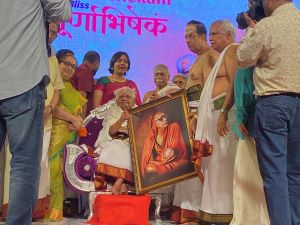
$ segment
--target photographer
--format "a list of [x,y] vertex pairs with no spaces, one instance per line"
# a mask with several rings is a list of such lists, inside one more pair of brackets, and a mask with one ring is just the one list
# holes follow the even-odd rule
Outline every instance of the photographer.
[[300,56],[299,58],[300,46],[299,38],[300,32],[300,13],[291,1],[285,0],[252,0],[250,4],[257,4],[263,7],[266,17],[256,24],[250,16],[245,16],[249,27],[246,36],[241,42],[237,51],[237,59],[241,67],[245,67],[255,66],[254,75],[255,94],[257,97],[257,101],[255,111],[255,126],[254,131],[259,165],[264,184],[265,195],[267,202],[271,225],[300,225],[300,148]]
[[45,17],[55,21],[65,21],[69,19],[71,15],[71,5],[69,0],[2,0],[0,10],[0,47],[1,51],[0,60],[0,148],[3,144],[5,136],[8,135],[9,146],[12,156],[11,163],[9,204],[6,225],[26,225],[31,224],[32,217],[32,213],[37,196],[38,184],[40,173],[40,162],[43,133],[44,106],[45,96],[45,86],[49,81],[48,57],[47,53],[45,25]]

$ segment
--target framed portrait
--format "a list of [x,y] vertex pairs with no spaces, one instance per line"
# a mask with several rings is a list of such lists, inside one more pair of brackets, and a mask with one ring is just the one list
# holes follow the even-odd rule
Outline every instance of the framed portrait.
[[131,110],[130,129],[130,143],[132,151],[133,166],[134,172],[136,190],[137,194],[144,193],[151,191],[191,177],[196,176],[194,164],[191,160],[192,149],[191,140],[188,134],[188,117],[187,102],[184,90],[172,94],[172,98],[166,97],[161,98],[138,107]]

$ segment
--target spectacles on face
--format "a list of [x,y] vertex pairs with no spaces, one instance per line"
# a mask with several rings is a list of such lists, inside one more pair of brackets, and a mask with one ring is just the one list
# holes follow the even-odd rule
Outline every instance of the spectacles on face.
[[167,116],[166,115],[162,115],[161,117],[156,120],[155,121],[155,122],[159,121],[163,121],[164,119],[167,120]]
[[77,66],[76,64],[72,64],[71,62],[65,61],[61,61],[65,66],[70,67],[75,70],[76,70]]

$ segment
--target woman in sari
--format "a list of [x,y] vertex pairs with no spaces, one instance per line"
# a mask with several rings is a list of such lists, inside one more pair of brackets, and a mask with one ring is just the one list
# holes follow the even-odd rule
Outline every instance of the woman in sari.
[[259,169],[256,152],[256,145],[253,137],[254,135],[254,121],[256,100],[254,95],[253,72],[253,67],[245,69],[238,69],[234,83],[234,94],[236,110],[235,115],[235,121],[233,129],[235,133],[239,138],[234,166],[233,195],[234,208],[233,217],[230,225],[268,225],[270,224],[264,192],[262,178]]
[[61,221],[63,216],[63,195],[64,191],[63,187],[62,160],[62,154],[65,145],[74,141],[76,137],[76,130],[79,130],[82,126],[83,121],[81,115],[83,106],[87,101],[71,84],[69,81],[73,75],[75,71],[77,63],[73,55],[68,54],[60,56],[58,59],[61,74],[65,88],[60,91],[59,102],[53,113],[53,126],[51,136],[49,151],[50,173],[50,205],[49,210],[47,213],[47,218],[51,221]]
[[110,64],[109,71],[112,74],[109,76],[105,76],[100,78],[97,83],[94,91],[93,102],[93,107],[96,108],[108,102],[114,98],[114,91],[120,88],[124,87],[128,87],[135,90],[136,94],[135,100],[135,104],[139,106],[141,104],[141,100],[139,92],[136,84],[133,80],[126,79],[125,75],[129,71],[130,67],[130,59],[127,53],[121,51],[114,54],[110,60]]
[[156,112],[151,118],[151,127],[150,132],[144,143],[143,148],[142,158],[141,165],[141,169],[143,177],[146,177],[147,174],[158,175],[163,175],[180,167],[188,163],[186,152],[186,147],[181,131],[179,124],[175,122],[169,124],[167,118],[166,114],[163,112]]
[[99,136],[95,144],[96,148],[95,152],[99,155],[97,167],[96,171],[95,184],[96,189],[101,189],[100,182],[101,184],[101,179],[112,183],[112,194],[126,194],[127,190],[126,183],[133,185],[133,178],[131,158],[130,148],[128,136],[128,120],[130,117],[129,111],[134,105],[134,101],[136,98],[134,90],[128,87],[123,87],[115,91],[116,103],[111,106],[106,113],[103,123],[103,129],[100,131]]

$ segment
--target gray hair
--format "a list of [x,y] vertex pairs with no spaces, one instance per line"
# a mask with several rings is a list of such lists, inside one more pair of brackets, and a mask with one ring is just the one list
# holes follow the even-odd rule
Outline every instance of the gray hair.
[[235,41],[236,37],[236,32],[235,28],[232,23],[228,20],[216,20],[218,21],[214,21],[213,24],[220,24],[219,30],[223,32],[230,32],[232,40]]
[[183,75],[185,74],[179,73],[175,75],[174,76],[172,80],[174,81],[174,79],[178,77],[183,79],[186,80],[187,80],[187,76]]
[[154,75],[156,71],[160,69],[161,70],[167,72],[168,75],[170,75],[170,73],[168,67],[164,64],[159,64],[154,67],[153,71]]
[[114,94],[117,100],[119,98],[121,94],[125,93],[132,97],[133,100],[134,98],[135,100],[136,96],[135,90],[128,87],[124,87],[120,88],[114,91]]

